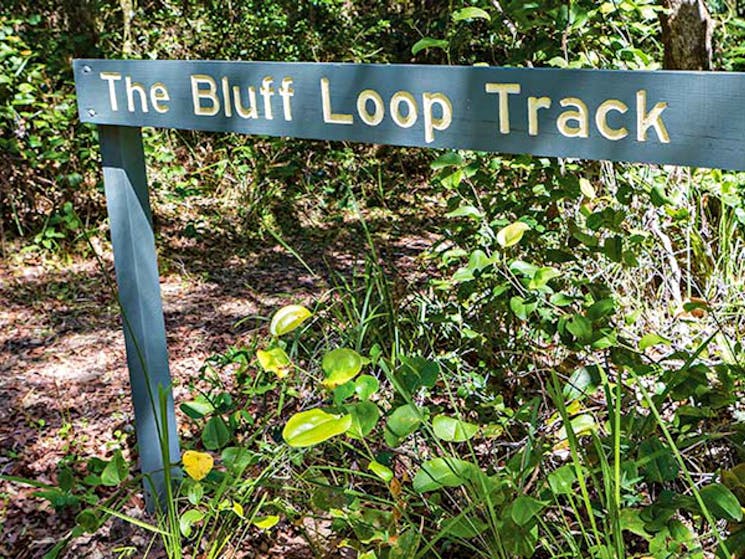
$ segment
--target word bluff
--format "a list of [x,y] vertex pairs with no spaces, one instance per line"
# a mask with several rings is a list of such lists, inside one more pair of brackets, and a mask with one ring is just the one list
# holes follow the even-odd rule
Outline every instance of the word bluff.
[[[190,78],[192,107],[195,116],[208,118],[218,116],[273,120],[278,115],[288,122],[293,120],[292,100],[295,94],[293,77],[284,77],[276,82],[273,76],[265,76],[258,87],[254,86],[243,87],[230,83],[227,76],[218,80],[206,74],[191,74]],[[402,128],[411,128],[418,120],[421,111],[426,144],[434,141],[436,131],[445,132],[452,122],[455,108],[451,99],[441,92],[422,92],[418,100],[410,91],[397,91],[386,101],[375,89],[363,89],[356,97],[356,117],[367,126],[378,126],[388,115],[395,125]],[[594,115],[583,99],[576,97],[564,97],[558,101],[559,106],[566,109],[556,117],[555,126],[559,133],[568,138],[589,138],[592,120],[597,131],[607,140],[618,141],[627,138],[630,132],[627,126],[619,122],[629,110],[629,105],[618,99],[607,99],[594,108]],[[123,90],[127,111],[135,112],[138,105],[141,111],[147,113],[151,108],[158,113],[168,113],[171,99],[167,86],[159,81],[147,87],[125,75],[123,82]],[[660,143],[670,143],[670,136],[662,118],[667,102],[658,102],[649,109],[646,90],[640,89],[635,94],[635,139],[639,142],[647,142],[649,129],[653,129]],[[511,122],[510,99],[521,97],[521,85],[517,83],[503,83],[485,82],[483,92],[495,96],[500,134],[511,134]],[[329,79],[321,77],[318,88],[324,124],[351,125],[355,123],[355,114],[334,112],[332,87]],[[554,100],[547,96],[529,96],[524,100],[527,110],[527,131],[530,136],[538,136],[541,128],[540,112],[553,106]],[[117,72],[101,72],[98,77],[107,82],[111,111],[118,111],[122,88],[122,74]]]

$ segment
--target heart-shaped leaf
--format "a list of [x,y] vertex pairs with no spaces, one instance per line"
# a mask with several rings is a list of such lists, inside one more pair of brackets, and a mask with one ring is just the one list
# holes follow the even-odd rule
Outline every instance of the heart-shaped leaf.
[[275,526],[280,520],[279,516],[271,515],[254,519],[253,524],[257,527],[262,530],[268,530]]
[[306,320],[311,316],[311,312],[306,308],[300,305],[288,305],[278,310],[272,318],[270,325],[270,333],[274,336],[281,336],[292,331],[302,324]]
[[120,450],[117,450],[112,458],[105,467],[101,475],[101,483],[105,486],[116,487],[128,477],[128,466]]
[[413,482],[413,489],[419,493],[433,491],[446,487],[459,487],[475,477],[478,470],[474,464],[463,460],[451,457],[445,458],[437,458],[424,462],[415,476]]
[[360,400],[366,401],[379,390],[380,384],[376,378],[370,375],[362,375],[355,381],[354,390]]
[[520,242],[525,232],[529,230],[530,226],[523,222],[517,221],[501,229],[497,234],[496,239],[499,245],[505,248],[515,245]]
[[191,509],[182,514],[179,521],[179,527],[182,535],[187,538],[191,535],[193,525],[200,521],[204,518],[204,513],[195,509]]
[[372,402],[364,401],[347,407],[352,416],[352,426],[349,431],[350,436],[361,439],[367,436],[374,428],[380,417],[380,411],[377,405]]
[[546,504],[534,498],[526,495],[520,495],[513,503],[511,509],[511,519],[519,526],[524,526],[530,522],[545,506]]
[[276,347],[266,350],[259,349],[256,354],[260,365],[265,371],[275,373],[280,379],[286,376],[291,366],[291,362],[288,355],[286,353],[281,347]]
[[463,442],[472,438],[478,432],[478,426],[467,422],[443,415],[439,415],[434,417],[432,424],[435,435],[442,440],[450,442]]
[[411,404],[407,404],[396,408],[388,418],[384,437],[387,444],[392,447],[398,446],[405,438],[416,430],[422,422],[422,418],[424,411]]
[[368,469],[385,482],[388,483],[393,479],[394,475],[391,469],[376,461],[373,461],[368,465]]
[[323,385],[330,389],[332,389],[344,384],[354,378],[360,371],[365,362],[364,358],[355,351],[347,348],[337,348],[325,354],[322,360],[322,367],[326,375]]
[[214,460],[210,454],[202,452],[187,450],[182,454],[182,461],[186,474],[196,481],[199,481],[206,477],[213,468],[214,464]]
[[230,440],[231,436],[231,432],[224,419],[219,416],[212,416],[207,422],[204,427],[201,435],[201,439],[205,447],[209,450],[216,450],[225,446]]
[[283,438],[291,447],[305,447],[312,446],[348,431],[352,424],[352,414],[340,415],[330,414],[320,409],[313,409],[298,413],[291,417],[285,426],[282,433]]

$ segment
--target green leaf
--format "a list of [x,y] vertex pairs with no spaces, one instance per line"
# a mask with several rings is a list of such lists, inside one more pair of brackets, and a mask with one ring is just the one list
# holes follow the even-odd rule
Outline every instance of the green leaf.
[[[590,434],[598,429],[598,426],[594,418],[591,414],[580,414],[570,420],[572,431],[577,437]],[[557,432],[557,438],[562,441],[567,439],[567,434],[566,427],[564,424]]]
[[410,559],[416,556],[419,547],[421,536],[416,528],[410,528],[399,535],[395,542],[391,547],[389,552],[388,559]]
[[436,48],[445,49],[445,50],[449,48],[449,42],[446,40],[439,40],[432,38],[428,37],[424,37],[418,41],[412,46],[411,51],[412,55],[417,55],[421,51],[428,48]]
[[548,476],[548,482],[552,492],[555,495],[565,495],[574,494],[573,485],[577,478],[575,473],[574,466],[567,464],[550,473]]
[[643,469],[645,479],[650,482],[656,482],[660,483],[676,479],[679,470],[678,465],[670,451],[658,439],[652,438],[644,441],[639,445],[638,456],[639,464]]
[[195,509],[190,509],[181,515],[179,522],[180,533],[187,538],[191,536],[193,525],[200,521],[204,518],[204,513]]
[[567,323],[566,327],[569,332],[574,335],[578,342],[584,344],[591,342],[593,331],[592,324],[588,319],[581,315],[575,314]]
[[387,483],[388,483],[393,479],[394,475],[391,469],[376,461],[371,461],[367,468],[371,471],[382,480]]
[[484,10],[480,8],[476,7],[465,7],[467,8],[460,9],[453,12],[452,17],[453,21],[457,22],[459,21],[473,19],[484,19],[488,21],[492,21],[490,15]]
[[198,505],[204,495],[204,489],[203,485],[199,482],[190,479],[186,479],[184,483],[186,486],[186,492],[187,500],[194,506]]
[[469,539],[474,538],[485,531],[490,526],[479,518],[463,515],[458,516],[443,523],[442,529],[443,533],[452,537],[462,539]]
[[352,416],[352,425],[349,431],[349,435],[361,439],[365,438],[375,427],[380,417],[380,411],[377,405],[369,401],[365,401],[346,407]]
[[208,415],[214,411],[214,407],[211,402],[208,401],[206,397],[199,395],[192,401],[181,404],[180,409],[189,417],[193,419],[200,419]]
[[473,479],[478,470],[474,464],[463,460],[451,457],[445,458],[437,458],[424,462],[415,476],[413,480],[413,489],[420,493],[433,491],[441,489],[445,487],[458,487]]
[[528,316],[537,309],[537,302],[528,302],[520,296],[513,296],[510,300],[510,308],[517,317],[522,320],[527,320]]
[[223,447],[230,441],[231,433],[223,418],[219,416],[212,416],[207,422],[202,430],[201,439],[205,447],[209,450],[217,450]]
[[86,533],[93,533],[99,529],[99,518],[93,510],[88,509],[84,509],[77,514],[75,518],[76,524],[82,528]]
[[463,164],[463,159],[461,155],[454,151],[448,151],[443,154],[433,161],[430,165],[431,169],[435,170],[439,170],[448,167],[457,167]]
[[614,262],[620,263],[622,259],[623,245],[622,237],[618,235],[614,235],[613,237],[607,237],[604,241],[603,248],[603,252],[608,258]]
[[285,426],[282,433],[283,438],[291,447],[306,447],[315,445],[348,431],[352,424],[352,416],[348,414],[342,416],[327,413],[317,408],[298,413],[291,417]]
[[273,317],[270,324],[270,333],[274,336],[281,336],[290,332],[295,329],[311,316],[311,312],[306,308],[300,305],[288,305],[278,310]]
[[221,460],[224,466],[232,472],[239,474],[245,470],[249,466],[256,463],[258,459],[257,454],[252,452],[245,447],[233,446],[224,449],[221,454]]
[[322,361],[322,367],[326,375],[326,377],[322,384],[328,388],[331,389],[346,383],[355,377],[360,371],[365,361],[356,351],[346,348],[337,348],[325,354]]
[[546,504],[534,498],[526,495],[521,495],[512,503],[511,512],[511,519],[519,526],[524,526],[530,522],[545,506]]
[[449,218],[463,217],[467,217],[472,218],[477,220],[481,219],[483,215],[480,210],[473,206],[469,205],[465,205],[458,208],[444,215]]
[[588,319],[594,322],[613,314],[615,310],[615,301],[611,298],[605,298],[593,303],[587,310],[586,314]]
[[640,351],[643,351],[650,347],[658,345],[670,345],[671,342],[667,339],[655,333],[648,333],[641,338],[638,345]]
[[380,384],[376,377],[369,375],[361,375],[356,379],[354,386],[354,391],[359,399],[364,401],[368,399],[379,390]]
[[267,350],[258,349],[256,353],[259,363],[264,371],[274,373],[280,378],[286,376],[291,366],[291,362],[289,357],[281,347],[274,347]]
[[599,385],[601,380],[600,373],[596,365],[591,365],[575,370],[572,374],[564,387],[563,392],[564,397],[568,400],[575,400],[586,396],[594,392]]
[[520,242],[525,232],[529,230],[530,226],[523,222],[517,221],[501,229],[497,234],[496,239],[499,245],[506,249]]
[[101,474],[101,483],[106,486],[115,487],[121,484],[128,476],[128,466],[122,455],[121,451],[117,450],[112,459],[108,463]]
[[703,501],[706,506],[715,518],[738,522],[743,519],[743,509],[740,505],[735,495],[725,486],[719,483],[715,483],[705,487],[700,490],[700,494]]
[[559,271],[551,267],[540,267],[534,274],[528,285],[528,289],[540,289],[546,286],[550,280],[563,275]]
[[442,440],[450,442],[463,442],[472,438],[478,432],[478,426],[476,425],[443,415],[439,415],[434,417],[432,424],[435,435]]
[[418,428],[422,421],[422,416],[424,412],[412,404],[405,404],[395,409],[388,419],[386,425],[385,438],[386,444],[392,447],[398,446],[404,439]]

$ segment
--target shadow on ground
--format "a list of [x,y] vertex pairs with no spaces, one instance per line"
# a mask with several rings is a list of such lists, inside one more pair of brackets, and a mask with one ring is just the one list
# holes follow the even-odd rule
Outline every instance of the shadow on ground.
[[[77,258],[65,264],[26,257],[1,261],[0,266],[0,474],[55,483],[58,463],[78,457],[105,456],[117,445],[133,448],[133,421],[117,303],[106,278],[113,278],[112,255],[104,248],[100,264],[95,258]],[[176,400],[186,395],[184,386],[197,374],[206,357],[253,333],[277,307],[293,302],[313,303],[341,279],[363,275],[365,259],[371,255],[362,226],[354,221],[330,227],[299,227],[301,216],[286,215],[279,223],[277,235],[296,252],[295,256],[269,235],[264,241],[244,239],[215,229],[191,238],[179,235],[172,223],[162,223],[158,241],[162,292]],[[74,523],[73,517],[56,514],[46,502],[32,496],[32,490],[15,483],[0,482],[0,525],[6,536],[0,544],[0,555],[18,559],[41,557]],[[366,227],[373,232],[379,260],[393,284],[401,286],[424,279],[417,256],[431,244],[430,224],[421,219],[368,218]],[[85,538],[69,549],[67,557],[107,557],[119,537],[122,543],[132,542],[133,532],[114,526],[106,542]]]

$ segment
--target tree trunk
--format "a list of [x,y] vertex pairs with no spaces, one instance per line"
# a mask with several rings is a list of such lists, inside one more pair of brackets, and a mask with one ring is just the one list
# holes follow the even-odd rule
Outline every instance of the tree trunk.
[[662,26],[662,39],[664,46],[664,67],[668,69],[691,70],[710,70],[712,65],[712,38],[713,22],[706,7],[704,0],[663,0],[662,4],[667,13],[661,13],[660,18]]

